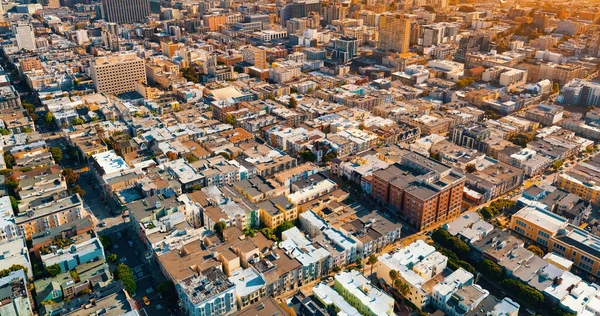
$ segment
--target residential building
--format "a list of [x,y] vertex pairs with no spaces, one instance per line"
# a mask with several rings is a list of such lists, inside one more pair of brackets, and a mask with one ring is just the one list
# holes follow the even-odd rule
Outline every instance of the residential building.
[[395,315],[394,310],[394,299],[386,293],[372,284],[371,281],[357,270],[343,271],[335,275],[334,288],[340,295],[363,315],[373,316],[382,315]]
[[181,302],[182,307],[187,315],[204,316],[212,315],[219,316],[231,314],[237,310],[235,291],[235,284],[231,282],[221,270],[215,267],[212,267],[204,270],[199,271],[191,276],[176,283],[177,294]]
[[117,94],[136,90],[136,83],[140,82],[147,83],[146,78],[145,63],[143,59],[139,58],[132,52],[127,54],[120,54],[96,58],[90,67],[90,75],[93,81],[95,89],[99,93],[104,93]]
[[463,189],[466,177],[462,174],[455,171],[450,167],[428,157],[415,153],[410,153],[403,156],[401,162],[393,165],[386,169],[373,172],[372,194],[379,202],[387,204],[396,209],[418,228],[423,229],[442,221],[458,216],[460,213]]
[[397,13],[386,13],[379,16],[379,49],[387,51],[392,50],[399,53],[407,53],[409,50],[411,23],[411,19],[404,16],[404,15]]
[[109,22],[113,22],[121,24],[140,23],[145,21],[150,14],[150,0],[102,0],[102,15],[105,20]]

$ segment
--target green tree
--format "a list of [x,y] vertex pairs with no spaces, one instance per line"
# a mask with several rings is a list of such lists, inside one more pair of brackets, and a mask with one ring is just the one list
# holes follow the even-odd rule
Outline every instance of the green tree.
[[553,162],[552,166],[554,170],[559,170],[563,165],[563,161],[561,160],[557,160]]
[[11,196],[9,196],[10,198],[11,205],[13,212],[15,215],[18,214],[19,210],[18,206],[19,202],[15,197]]
[[17,264],[13,264],[8,268],[1,270],[0,271],[0,278],[6,277],[7,276],[12,272],[20,270],[24,270],[25,274],[27,274],[28,269],[25,267],[21,265]]
[[310,150],[307,149],[301,152],[300,151],[300,156],[303,160],[304,161],[311,162],[315,162],[317,158]]
[[113,247],[113,243],[111,237],[106,235],[103,235],[99,237],[104,249],[104,251],[110,251]]
[[200,160],[196,157],[192,155],[188,155],[190,156],[186,156],[186,159],[188,163],[192,163],[197,161]]
[[73,169],[69,168],[67,168],[63,170],[62,175],[64,176],[65,180],[69,186],[71,186],[75,184],[78,179],[79,175],[79,174],[73,171]]
[[371,277],[373,274],[373,269],[374,265],[378,262],[378,259],[376,255],[375,254],[371,254],[368,258],[368,260],[367,261],[371,268]]
[[47,266],[45,269],[46,273],[52,277],[54,277],[59,274],[61,273],[61,269],[59,265],[58,264],[54,264],[54,265]]
[[530,245],[527,249],[532,252],[537,256],[539,257],[543,257],[544,255],[544,251],[540,248],[539,247],[534,245]]
[[558,83],[556,82],[554,82],[553,85],[552,92],[555,94],[559,92],[560,91],[560,87]]
[[297,105],[297,101],[294,97],[290,97],[289,101],[288,102],[288,108],[295,109]]
[[509,139],[512,143],[519,146],[523,148],[526,148],[528,143],[534,140],[534,133],[519,133],[510,136]]
[[482,274],[491,279],[497,281],[501,281],[504,277],[504,271],[502,267],[496,263],[488,259],[484,259],[480,262],[479,267],[479,269]]
[[217,221],[219,222],[215,223],[214,228],[215,233],[217,233],[222,239],[223,237],[223,232],[226,228],[226,223],[221,221]]
[[234,126],[235,122],[235,118],[231,114],[227,114],[227,116],[225,118],[225,123],[229,124],[230,125]]
[[16,163],[16,161],[15,159],[9,151],[4,151],[3,155],[5,162],[6,166],[8,169],[12,169]]
[[248,237],[255,237],[258,230],[246,227],[243,231],[244,235]]
[[432,232],[431,238],[437,243],[443,247],[448,249],[456,253],[459,257],[464,258],[469,254],[470,248],[467,244],[458,238],[453,236],[449,234],[447,230],[440,228]]
[[159,283],[157,287],[157,290],[161,295],[164,298],[168,301],[175,299],[176,301],[177,297],[176,290],[174,283],[170,281],[162,281],[164,282]]
[[266,238],[273,241],[278,241],[278,239],[273,231],[274,230],[268,227],[265,227],[260,230],[261,232],[265,237]]
[[131,295],[134,294],[137,288],[136,282],[130,269],[127,265],[123,264],[119,264],[121,265],[118,265],[114,272],[114,277],[116,280],[120,280],[122,281],[126,291]]
[[488,220],[494,217],[494,215],[492,211],[491,211],[489,207],[484,207],[480,209],[479,212],[484,219],[484,220]]
[[107,261],[110,263],[114,263],[116,262],[118,258],[116,254],[112,253],[114,254],[109,254],[107,257]]
[[78,117],[76,117],[71,121],[72,125],[82,125],[84,122],[84,120]]
[[400,278],[399,277],[399,275],[398,271],[394,270],[390,270],[389,275],[389,276],[393,283],[396,279]]
[[532,305],[540,307],[544,301],[544,297],[542,293],[534,288],[519,281],[511,279],[506,279],[501,282],[501,285],[508,291],[506,292],[512,293],[514,297],[518,297],[524,301]]
[[58,162],[62,161],[63,157],[63,155],[62,150],[58,147],[51,147],[49,150],[53,158],[56,162]]
[[295,227],[294,223],[290,221],[285,221],[275,228],[275,234],[278,239],[281,239],[282,233],[287,230],[292,228]]
[[54,115],[50,112],[46,112],[45,116],[44,117],[44,121],[45,121],[47,125],[53,125],[54,121]]
[[394,286],[402,296],[406,296],[409,293],[410,289],[408,285],[406,283],[399,279],[396,279],[394,282]]
[[86,193],[79,185],[75,185],[71,190],[72,193],[75,194],[79,194],[80,197],[83,197]]
[[354,262],[356,267],[358,270],[362,270],[364,267],[362,263],[362,262],[361,258],[356,258],[355,262]]
[[10,133],[10,131],[9,130],[5,128],[1,128],[0,131],[0,135],[9,135]]

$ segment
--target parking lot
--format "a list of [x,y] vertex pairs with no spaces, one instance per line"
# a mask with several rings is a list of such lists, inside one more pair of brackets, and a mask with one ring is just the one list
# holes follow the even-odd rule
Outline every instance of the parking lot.
[[[136,281],[137,289],[133,297],[139,307],[141,315],[170,315],[175,314],[168,310],[168,305],[160,296],[156,288],[159,282],[155,282],[155,277],[158,278],[161,276],[156,274],[156,269],[152,269],[149,262],[145,257],[140,244],[136,241],[137,237],[127,230],[120,231],[111,233],[111,238],[113,242],[113,248],[110,252],[116,254],[118,259],[118,263],[123,263],[130,267]],[[144,297],[148,298],[148,306],[144,302]]]

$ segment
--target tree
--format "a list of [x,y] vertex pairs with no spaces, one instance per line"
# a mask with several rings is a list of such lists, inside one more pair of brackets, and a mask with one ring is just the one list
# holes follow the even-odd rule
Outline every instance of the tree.
[[127,265],[123,264],[119,264],[121,265],[118,265],[114,272],[114,277],[116,280],[120,280],[122,281],[126,291],[131,295],[134,294],[137,288],[136,282],[130,269]]
[[534,140],[534,133],[517,133],[519,134],[512,135],[509,137],[509,141],[510,141],[514,144],[519,146],[523,148],[526,148],[528,143]]
[[186,156],[186,160],[188,163],[192,163],[197,161],[200,160],[196,157],[192,155],[188,155],[190,156]]
[[44,121],[45,121],[47,125],[52,125],[54,122],[54,115],[50,112],[46,112],[45,116],[44,117]]
[[76,117],[71,121],[72,125],[82,125],[84,123],[83,119],[79,118],[80,117]]
[[178,157],[177,153],[176,153],[172,151],[168,151],[166,154],[167,157],[169,161],[172,161],[177,159]]
[[3,155],[5,162],[6,166],[8,169],[12,169],[16,163],[16,161],[15,159],[9,151],[4,151]]
[[466,77],[457,81],[456,86],[457,89],[459,90],[464,88],[470,85],[475,82],[475,79],[470,77]]
[[559,170],[563,165],[563,161],[561,160],[555,160],[557,161],[553,162],[552,166],[554,170]]
[[287,230],[292,228],[295,227],[294,223],[290,221],[285,221],[275,228],[275,234],[278,239],[281,239],[282,233]]
[[326,305],[326,308],[330,315],[338,315],[340,312],[342,310],[333,303]]
[[227,115],[225,119],[225,123],[229,124],[230,125],[234,126],[235,122],[235,120],[233,116],[234,115],[228,114]]
[[544,251],[540,248],[534,245],[530,245],[527,249],[532,252],[537,256],[539,257],[543,257],[544,255]]
[[342,269],[338,266],[336,266],[332,268],[332,271],[335,273],[339,273],[341,270]]
[[553,83],[552,93],[555,94],[559,92],[560,91],[560,87],[558,83],[556,82]]
[[288,104],[288,107],[292,109],[295,108],[296,108],[297,104],[297,100],[293,97],[290,97]]
[[472,173],[476,171],[477,169],[475,165],[473,164],[469,164],[467,165],[466,165],[465,169],[467,173]]
[[26,133],[31,133],[32,131],[33,130],[29,127],[24,127],[23,132]]
[[225,222],[219,221],[216,224],[215,222],[214,229],[215,233],[217,233],[222,239],[223,237],[223,232],[226,228],[226,226]]
[[479,212],[484,219],[484,220],[488,220],[494,217],[494,215],[492,211],[491,211],[489,207],[484,207],[480,209]]
[[10,134],[10,130],[9,132],[6,128],[1,128],[0,131],[0,135],[8,135]]
[[113,253],[113,254],[108,255],[107,257],[107,261],[110,263],[115,263],[117,260],[118,259],[116,254]]
[[174,283],[170,281],[164,281],[160,283],[159,283],[157,287],[157,290],[161,295],[164,298],[168,301],[175,299],[176,301],[176,289]]
[[496,281],[500,281],[502,280],[504,276],[504,272],[502,267],[496,263],[488,259],[484,259],[480,262],[479,267],[479,269],[483,275],[484,275]]
[[363,269],[363,266],[361,258],[356,258],[355,262],[354,262],[356,266],[356,268],[360,270]]
[[62,161],[63,157],[63,155],[62,150],[58,147],[51,147],[49,150],[53,158],[56,162],[58,162]]
[[378,261],[377,255],[376,257],[375,254],[371,254],[368,259],[368,261],[367,261],[371,268],[371,278],[373,274],[373,268],[374,266]]
[[470,247],[464,242],[457,237],[450,235],[448,231],[444,229],[440,228],[432,232],[431,238],[437,243],[443,247],[448,249],[452,251],[462,258],[466,257],[470,250]]
[[408,285],[406,283],[399,279],[396,279],[394,282],[394,286],[402,296],[406,296],[409,293],[410,289]]
[[54,264],[54,265],[47,266],[45,269],[46,273],[52,277],[54,277],[62,272],[60,267],[58,264]]
[[261,229],[261,232],[265,237],[266,238],[273,241],[278,241],[278,240],[273,230],[274,229],[268,228],[270,227],[265,227]]
[[389,276],[393,283],[396,279],[400,278],[399,277],[399,275],[398,271],[394,270],[390,270],[389,275]]
[[75,184],[78,179],[79,175],[79,174],[73,171],[73,169],[69,168],[67,168],[63,170],[62,174],[64,177],[67,184],[71,186]]
[[19,210],[18,206],[19,202],[15,197],[11,196],[9,196],[11,204],[12,209],[14,214],[16,215],[19,211]]
[[25,267],[21,265],[17,264],[13,264],[8,268],[1,270],[0,271],[0,278],[6,277],[7,276],[12,272],[22,270],[24,270],[25,274],[27,274],[28,269]]
[[514,297],[518,297],[532,305],[536,306],[540,306],[544,301],[544,297],[542,293],[534,288],[519,281],[511,279],[506,279],[501,282],[501,285],[508,291],[506,292],[512,293]]
[[113,247],[113,245],[111,237],[106,235],[104,235],[99,237],[100,240],[104,249],[104,251],[110,251]]
[[255,237],[258,230],[246,227],[243,231],[244,235],[248,237]]
[[79,185],[75,185],[71,190],[73,194],[79,194],[80,197],[83,197],[86,193]]
[[317,158],[310,150],[307,149],[301,152],[300,151],[300,156],[304,161],[311,162],[315,162]]

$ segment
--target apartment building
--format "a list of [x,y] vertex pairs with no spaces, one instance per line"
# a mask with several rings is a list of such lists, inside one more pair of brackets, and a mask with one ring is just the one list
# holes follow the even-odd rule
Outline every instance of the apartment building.
[[136,90],[136,83],[140,82],[147,83],[146,78],[146,74],[145,63],[143,59],[139,58],[133,53],[121,54],[96,58],[90,67],[90,75],[94,83],[95,88],[98,93],[104,93],[117,94]]
[[578,163],[577,165],[565,172],[559,173],[555,182],[556,186],[589,201],[595,205],[600,205],[600,185],[596,182],[600,175],[600,155],[597,155],[586,161]]
[[511,229],[520,235],[534,242],[547,252],[552,252],[561,256],[573,262],[573,266],[571,270],[575,273],[579,272],[587,274],[591,276],[597,276],[600,272],[600,238],[592,233],[573,225],[565,218],[543,209],[536,207],[528,206],[515,213],[512,217],[510,225]]
[[408,18],[401,14],[395,13],[386,13],[379,16],[379,48],[386,51],[391,50],[401,53],[406,53],[409,51],[410,39],[411,19]]
[[30,208],[20,213],[16,218],[16,223],[19,227],[19,234],[23,235],[27,238],[31,238],[35,234],[50,228],[60,226],[74,221],[83,218],[85,213],[81,199],[77,193],[69,197],[61,199]]
[[466,178],[463,174],[456,172],[450,167],[428,157],[415,153],[410,153],[403,156],[400,162],[385,169],[373,172],[372,195],[382,203],[385,203],[396,209],[402,214],[413,224],[420,229],[424,229],[438,222],[455,217],[460,214],[463,190]]

